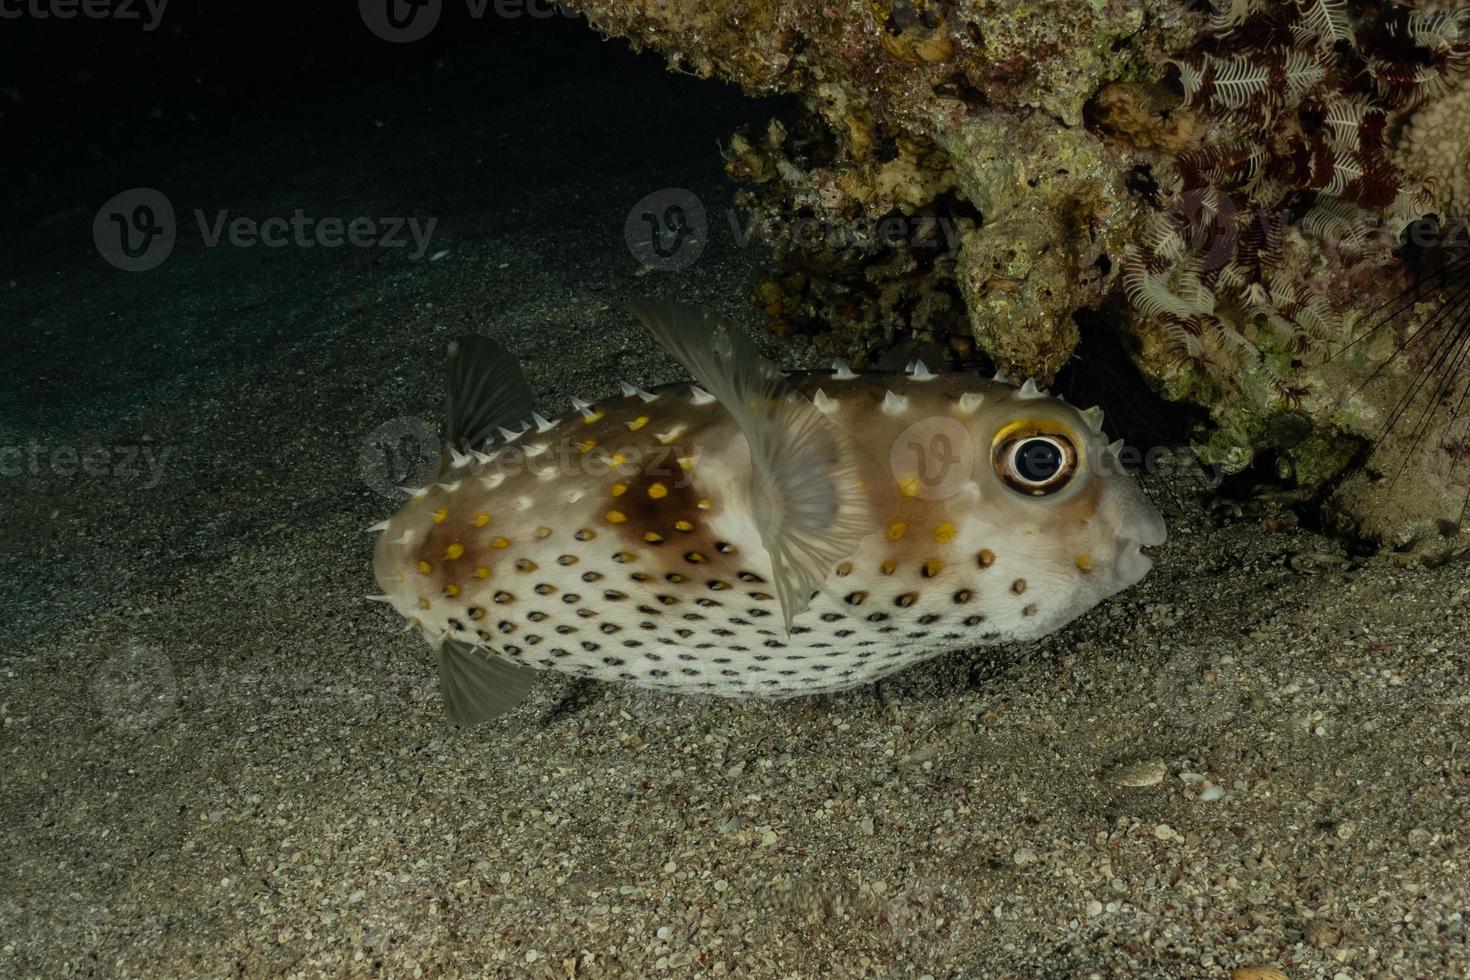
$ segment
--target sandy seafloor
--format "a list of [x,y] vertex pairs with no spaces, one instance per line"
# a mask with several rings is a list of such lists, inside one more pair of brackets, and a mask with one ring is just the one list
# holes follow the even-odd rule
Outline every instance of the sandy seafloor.
[[[459,331],[485,330],[519,351],[546,408],[673,378],[675,368],[617,309],[625,297],[681,294],[756,323],[744,296],[758,251],[736,248],[718,225],[704,257],[684,273],[641,273],[622,239],[631,202],[666,185],[694,188],[718,217],[731,198],[715,145],[737,115],[763,116],[728,93],[680,102],[701,83],[653,73],[644,89],[527,80],[519,103],[485,91],[483,109],[427,114],[411,88],[377,106],[226,148],[155,176],[181,209],[440,216],[435,262],[372,249],[201,249],[194,233],[160,269],[132,276],[110,269],[91,250],[89,210],[65,211],[3,247],[0,304],[5,330],[0,445],[43,447],[38,470],[1,478],[0,976],[995,977],[1222,977],[1252,965],[1303,977],[1456,977],[1470,974],[1470,586],[1463,563],[1416,569],[1386,556],[1345,560],[1339,546],[1255,505],[1222,517],[1186,485],[1152,480],[1173,532],[1150,578],[1044,642],[947,656],[872,688],[781,704],[646,695],[547,675],[513,714],[477,730],[455,731],[442,718],[431,652],[369,595],[371,525],[396,506],[362,475],[363,443],[378,426],[406,417],[436,423],[443,344]],[[168,452],[157,486],[123,472],[66,477],[54,449]],[[787,364],[812,363],[811,351],[785,348]]]

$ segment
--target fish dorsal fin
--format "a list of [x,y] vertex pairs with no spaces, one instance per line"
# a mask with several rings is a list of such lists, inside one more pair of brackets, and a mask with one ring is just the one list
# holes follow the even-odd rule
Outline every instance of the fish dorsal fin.
[[838,563],[855,553],[862,538],[876,528],[862,486],[864,457],[842,429],[825,417],[810,400],[798,393],[738,327],[706,312],[676,303],[635,305],[633,312],[730,414],[749,444],[751,457],[750,496],[753,517],[772,562],[774,581],[788,629]]
[[494,718],[511,709],[525,697],[534,680],[536,672],[479,651],[462,641],[445,639],[438,648],[440,684],[448,717],[454,724],[468,726]]
[[452,447],[464,450],[477,449],[493,438],[498,429],[529,417],[532,411],[533,397],[515,358],[498,342],[482,336],[470,336],[451,341],[448,358],[448,388],[446,400],[445,440]]

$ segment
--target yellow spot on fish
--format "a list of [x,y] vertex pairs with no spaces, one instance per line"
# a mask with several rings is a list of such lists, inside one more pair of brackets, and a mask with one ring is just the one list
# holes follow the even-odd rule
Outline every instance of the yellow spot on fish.
[[839,576],[846,576],[850,575],[853,569],[853,564],[849,561],[845,561],[836,566],[836,574]]
[[902,521],[895,521],[887,528],[887,536],[889,540],[898,541],[904,537],[908,528],[906,523]]
[[697,501],[696,507],[702,510],[708,510],[713,506],[713,502],[708,498],[702,498]]
[[488,525],[491,519],[489,515],[484,513],[479,513],[474,516],[473,521],[475,527],[484,527]]
[[627,460],[627,456],[622,452],[617,452],[612,454],[608,457],[607,462],[610,468],[615,468],[624,464]]
[[483,566],[475,567],[474,574],[477,579],[484,580],[488,579],[491,573],[489,568]]
[[654,499],[660,499],[668,495],[668,487],[661,482],[656,482],[648,487],[648,496]]
[[606,520],[615,525],[621,525],[627,521],[627,516],[622,512],[615,510],[611,510],[606,515]]
[[434,511],[432,515],[434,523],[441,523],[448,517],[448,512],[446,508],[439,508]]
[[627,484],[623,483],[617,483],[612,486],[611,491],[612,496],[620,496],[626,492],[628,488]]
[[576,444],[579,452],[586,453],[596,447],[598,443],[596,439],[589,437]]
[[680,519],[676,521],[674,525],[676,529],[684,532],[688,532],[694,530],[694,525],[689,521]]
[[639,417],[626,423],[629,429],[633,431],[637,431],[646,425],[652,420],[647,416],[639,416]]
[[1076,566],[1082,573],[1091,573],[1094,569],[1092,560],[1089,554],[1078,554],[1075,560]]
[[491,540],[492,546],[498,549],[503,549],[509,546],[511,542],[506,537],[497,536]]
[[533,571],[537,569],[537,564],[533,561],[524,558],[516,561],[515,566],[518,571],[525,572]]
[[447,583],[444,587],[445,594],[450,597],[456,597],[462,592],[459,585],[452,583]]
[[947,543],[955,538],[956,530],[955,525],[951,522],[946,521],[942,523],[936,528],[935,535],[936,542],[941,543]]
[[456,560],[462,557],[465,551],[462,544],[456,542],[449,545],[446,551],[446,557],[450,560]]
[[1017,579],[1012,585],[1012,591],[1018,595],[1023,594],[1027,588],[1027,583],[1025,579]]
[[534,532],[534,536],[539,539],[543,539],[550,536],[552,532],[551,528],[544,526],[538,526]]
[[592,424],[598,421],[604,417],[604,411],[599,409],[588,412],[583,416],[584,424]]
[[684,556],[685,560],[694,563],[703,563],[707,561],[706,555],[696,551],[689,551]]
[[905,478],[899,482],[898,487],[902,495],[906,497],[916,497],[922,488],[921,480],[916,474]]
[[485,615],[485,610],[481,607],[470,607],[468,611],[469,618],[473,621],[477,621],[483,619]]
[[426,577],[432,573],[432,567],[429,562],[421,559],[418,563],[419,572]]
[[643,534],[643,540],[649,543],[662,543],[664,538],[656,532],[648,531]]
[[989,549],[983,549],[978,553],[977,560],[980,567],[990,567],[994,562],[996,557],[993,551]]
[[590,529],[583,528],[578,530],[574,536],[577,541],[586,541],[594,539],[596,536],[596,532]]
[[944,562],[940,559],[936,558],[932,558],[925,561],[922,570],[922,575],[927,578],[932,578],[942,572],[945,566]]
[[422,610],[430,610],[430,600],[426,597],[421,597],[418,603],[418,607]]
[[892,575],[896,569],[896,562],[890,559],[883,562],[880,567],[880,570],[883,575]]
[[692,470],[697,460],[697,456],[685,456],[677,459],[677,463],[683,470],[687,471]]

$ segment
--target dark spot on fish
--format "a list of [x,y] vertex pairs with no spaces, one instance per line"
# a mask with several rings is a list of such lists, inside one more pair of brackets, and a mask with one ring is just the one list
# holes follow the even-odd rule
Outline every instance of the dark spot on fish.
[[579,560],[575,555],[565,554],[557,557],[557,564],[564,566],[569,566],[577,563]]
[[604,577],[601,573],[594,571],[585,572],[581,577],[582,581],[589,583],[595,582],[600,580]]
[[903,609],[911,606],[918,600],[918,594],[914,592],[909,592],[900,595],[895,598],[895,604]]
[[985,617],[982,615],[972,615],[963,620],[964,626],[973,627],[984,621]]
[[843,601],[849,605],[854,606],[860,605],[867,598],[868,594],[866,591],[854,591],[845,596]]
[[616,590],[605,590],[604,594],[604,598],[609,601],[618,601],[627,598],[626,593]]

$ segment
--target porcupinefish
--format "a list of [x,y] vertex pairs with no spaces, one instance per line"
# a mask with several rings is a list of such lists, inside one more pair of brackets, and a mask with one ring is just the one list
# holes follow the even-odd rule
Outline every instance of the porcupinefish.
[[513,357],[488,338],[467,338],[450,346],[445,457],[436,476],[383,525],[375,554],[376,577],[389,603],[438,651],[441,686],[451,720],[466,724],[501,713],[524,696],[538,668],[661,689],[741,697],[785,697],[856,687],[948,650],[1041,637],[1143,578],[1152,565],[1142,549],[1165,542],[1164,522],[1102,436],[1100,411],[1080,411],[1028,384],[930,372],[920,361],[903,372],[855,373],[840,362],[833,371],[784,375],[732,324],[686,307],[663,303],[633,311],[695,379],[646,391],[624,385],[622,395],[553,421],[532,412],[532,395]]

